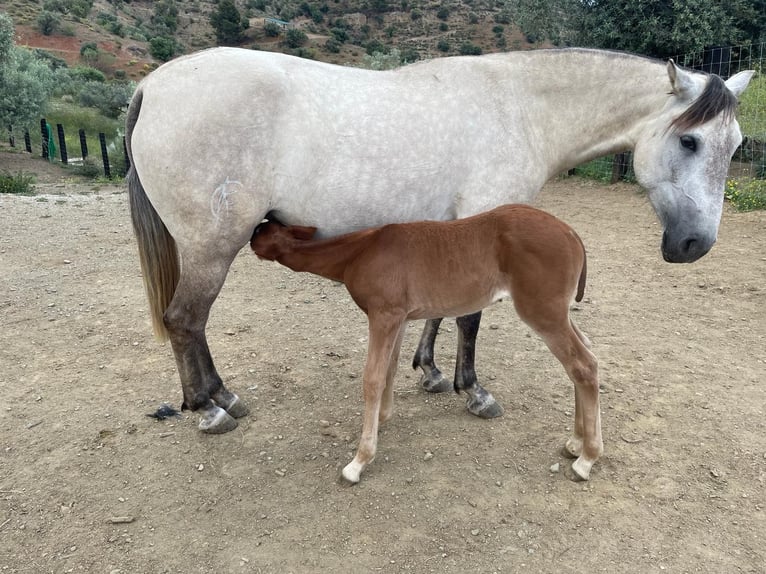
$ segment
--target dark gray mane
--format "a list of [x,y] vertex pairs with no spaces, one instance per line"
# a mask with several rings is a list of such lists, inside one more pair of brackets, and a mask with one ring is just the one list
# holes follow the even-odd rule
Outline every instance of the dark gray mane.
[[707,83],[701,95],[677,118],[672,122],[671,127],[682,132],[703,124],[711,120],[723,112],[725,119],[729,120],[734,114],[737,104],[737,98],[726,86],[723,80],[718,75],[710,75]]

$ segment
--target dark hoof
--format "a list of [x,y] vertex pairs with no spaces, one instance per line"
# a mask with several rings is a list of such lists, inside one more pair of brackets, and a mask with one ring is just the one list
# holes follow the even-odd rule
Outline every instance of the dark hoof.
[[421,375],[420,384],[425,391],[431,393],[441,393],[453,390],[453,383],[445,378],[442,373],[437,370],[430,375],[426,374]]
[[210,434],[222,434],[234,430],[238,425],[237,421],[224,410],[218,407],[214,407],[208,411],[202,414],[198,427],[201,431]]
[[236,418],[241,418],[249,414],[249,407],[238,397],[236,397],[232,404],[225,409],[230,416]]
[[503,415],[504,411],[500,404],[496,402],[494,398],[490,395],[487,400],[481,401],[470,399],[468,400],[467,405],[468,411],[472,414],[481,418],[490,419],[499,417]]

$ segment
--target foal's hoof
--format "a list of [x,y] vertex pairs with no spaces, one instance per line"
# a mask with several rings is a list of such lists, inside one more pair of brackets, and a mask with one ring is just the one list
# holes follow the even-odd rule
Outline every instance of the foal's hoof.
[[421,377],[420,384],[425,391],[431,393],[440,393],[453,390],[453,383],[445,378],[441,372],[437,369],[430,374],[424,373]]
[[576,482],[588,481],[593,462],[584,460],[581,456],[572,463],[571,468],[572,475],[569,477]]
[[491,397],[491,400],[482,402],[471,399],[467,402],[467,408],[470,413],[481,418],[490,419],[499,417],[504,414],[504,408]]
[[198,427],[201,431],[210,434],[222,434],[234,430],[238,425],[237,421],[226,411],[219,407],[215,407],[209,411],[203,412]]

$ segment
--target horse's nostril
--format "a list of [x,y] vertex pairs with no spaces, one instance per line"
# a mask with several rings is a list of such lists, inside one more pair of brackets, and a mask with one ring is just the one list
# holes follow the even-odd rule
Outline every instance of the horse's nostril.
[[688,254],[695,250],[697,246],[698,242],[697,238],[691,237],[684,240],[681,244],[681,250],[683,254]]

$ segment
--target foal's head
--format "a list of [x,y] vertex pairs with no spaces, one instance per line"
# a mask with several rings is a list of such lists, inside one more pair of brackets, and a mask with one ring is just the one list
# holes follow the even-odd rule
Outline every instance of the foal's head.
[[266,221],[255,228],[250,244],[252,249],[259,258],[274,261],[291,249],[292,245],[299,241],[304,241],[312,239],[317,229],[314,227],[292,226],[287,227],[276,221]]

